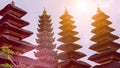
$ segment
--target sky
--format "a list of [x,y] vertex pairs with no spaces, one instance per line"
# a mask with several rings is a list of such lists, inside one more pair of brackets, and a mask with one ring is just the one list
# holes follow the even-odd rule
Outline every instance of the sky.
[[[78,28],[74,29],[80,33],[77,35],[75,35],[81,39],[75,43],[79,43],[79,44],[84,47],[79,50],[79,51],[84,53],[88,56],[80,60],[84,60],[89,63],[93,65],[95,64],[94,62],[87,60],[88,57],[96,53],[97,52],[88,49],[91,45],[95,43],[95,42],[90,41],[90,39],[94,34],[93,35],[90,31],[94,28],[91,24],[94,20],[91,17],[96,14],[96,11],[98,7],[99,6],[103,12],[110,16],[109,20],[112,22],[112,25],[109,26],[117,30],[113,32],[112,33],[120,37],[120,32],[119,30],[120,28],[118,24],[120,24],[120,7],[119,9],[120,4],[120,0],[14,0],[16,6],[20,7],[21,8],[26,11],[27,11],[27,13],[22,19],[29,22],[30,24],[30,25],[23,28],[32,31],[34,34],[28,38],[24,39],[29,42],[30,42],[34,45],[36,45],[35,39],[37,38],[36,36],[38,24],[39,23],[38,21],[39,17],[42,13],[45,8],[46,10],[49,15],[51,15],[52,22],[50,23],[53,23],[53,28],[54,36],[56,41],[54,42],[58,45],[62,44],[58,41],[57,40],[60,36],[58,34],[61,30],[59,28],[61,25],[58,23],[62,20],[59,19],[60,16],[64,14],[65,9],[67,9],[69,13],[70,14],[75,18],[71,19],[75,21],[74,25],[78,26],[76,27]],[[11,2],[13,0],[0,0],[0,9],[1,9]],[[34,56],[32,52],[30,52],[24,55],[34,58]],[[114,41],[120,43],[120,39]]]

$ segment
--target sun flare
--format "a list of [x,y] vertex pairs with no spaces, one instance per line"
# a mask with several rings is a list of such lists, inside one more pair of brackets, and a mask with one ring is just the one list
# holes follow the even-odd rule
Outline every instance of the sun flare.
[[89,5],[89,1],[87,0],[76,0],[76,5],[77,9],[80,9],[82,11],[88,11],[88,10],[90,6]]

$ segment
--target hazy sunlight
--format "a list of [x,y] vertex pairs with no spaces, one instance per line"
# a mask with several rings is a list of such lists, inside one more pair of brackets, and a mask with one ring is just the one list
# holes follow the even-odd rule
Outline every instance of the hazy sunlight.
[[92,4],[91,0],[76,0],[76,8],[83,12],[87,12],[90,11],[90,6],[91,8]]

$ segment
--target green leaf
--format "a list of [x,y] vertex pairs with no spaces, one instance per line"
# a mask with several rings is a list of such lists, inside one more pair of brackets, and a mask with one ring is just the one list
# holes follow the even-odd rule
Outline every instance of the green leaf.
[[10,46],[2,46],[1,48],[2,52],[1,50],[0,55],[6,58],[6,59],[10,59],[14,53],[10,48]]
[[0,64],[0,66],[7,68],[12,68],[12,65],[7,63],[3,63],[5,64]]

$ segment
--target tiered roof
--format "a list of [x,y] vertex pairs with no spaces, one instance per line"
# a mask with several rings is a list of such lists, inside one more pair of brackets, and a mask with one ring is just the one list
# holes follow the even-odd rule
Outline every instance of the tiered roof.
[[[91,32],[95,34],[91,39],[92,41],[97,42],[91,46],[90,49],[94,50],[95,51],[99,53],[93,55],[88,59],[91,60],[102,65],[103,63],[103,65],[113,61],[116,60],[120,61],[120,53],[119,53],[116,51],[120,48],[120,44],[119,44],[113,41],[116,40],[119,38],[119,37],[115,35],[114,36],[111,32],[115,31],[115,29],[109,27],[110,24],[112,24],[111,22],[107,20],[109,17],[109,16],[105,14],[105,13],[100,10],[100,9],[99,7],[97,13],[94,17],[93,15],[93,19],[96,21],[92,23],[93,27],[94,25],[95,27]],[[104,67],[99,67],[102,68]],[[105,67],[108,68],[110,67]],[[97,68],[99,68],[98,66]]]
[[11,14],[6,14],[6,16],[5,14],[1,20],[0,19],[0,24],[6,22],[8,22],[16,27],[21,28],[30,24],[28,22],[21,19]]
[[59,18],[62,19],[60,23],[61,24],[63,25],[60,27],[59,28],[63,31],[58,34],[62,36],[57,40],[59,41],[63,43],[63,44],[60,45],[57,49],[64,51],[64,52],[59,53],[58,55],[58,59],[62,60],[63,61],[59,63],[58,66],[62,68],[80,68],[78,67],[85,68],[83,67],[89,68],[90,66],[90,65],[86,63],[84,65],[83,62],[77,60],[79,59],[86,56],[84,53],[79,52],[75,51],[78,50],[78,49],[83,47],[78,44],[74,43],[75,42],[79,40],[79,38],[74,36],[75,35],[79,33],[75,31],[72,30],[77,27],[74,25],[73,26],[74,21],[72,20],[70,20],[74,17],[70,15],[67,11],[67,9],[64,14],[65,15],[63,15]]
[[39,21],[38,28],[39,26],[38,30],[38,34],[37,35],[38,39],[36,39],[36,41],[38,44],[39,45],[35,48],[38,50],[35,54],[35,55],[37,58],[37,60],[35,61],[40,61],[38,62],[43,64],[40,64],[38,67],[38,65],[33,68],[39,67],[44,68],[56,68],[57,62],[56,54],[58,54],[52,49],[55,49],[55,46],[57,45],[53,44],[54,40],[53,35],[55,34],[51,31],[53,30],[51,21],[50,17],[51,16],[47,14],[46,10],[44,10],[42,15],[38,17],[40,18]]
[[33,45],[25,41],[23,41],[23,39],[33,34],[32,32],[21,28],[29,24],[28,22],[21,19],[20,18],[26,14],[26,12],[18,7],[14,5],[13,1],[12,3],[7,5],[6,7],[1,10],[0,11],[0,15],[4,17],[1,19],[0,20],[0,47],[2,47],[4,45],[10,45],[12,50],[16,52],[14,53],[18,55],[26,52],[33,49],[34,47]]
[[11,3],[6,6],[4,7],[6,8],[1,9],[0,14],[1,15],[3,16],[7,14],[13,14],[15,16],[20,18],[21,17],[25,15],[26,13],[27,15],[27,12],[20,8],[16,6],[15,5],[13,1]]

